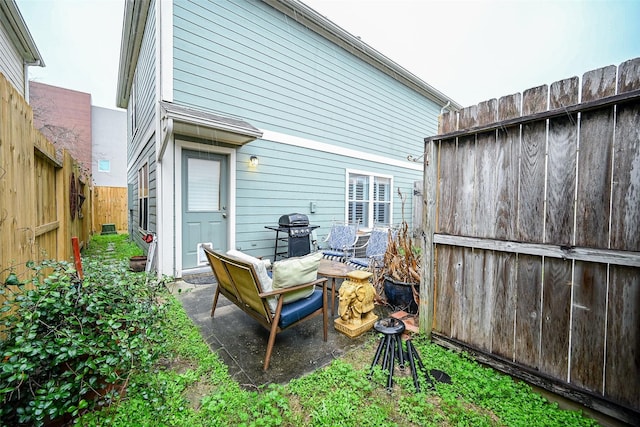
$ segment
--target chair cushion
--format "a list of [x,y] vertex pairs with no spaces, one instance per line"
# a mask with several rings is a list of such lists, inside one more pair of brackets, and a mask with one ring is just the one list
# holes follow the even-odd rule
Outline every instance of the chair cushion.
[[353,248],[356,240],[357,228],[357,224],[334,224],[329,232],[328,243],[330,249],[346,249]]
[[[252,264],[255,269],[260,286],[263,292],[269,292],[273,290],[272,279],[267,270],[268,260],[262,260],[237,250],[231,250],[227,251],[227,255],[242,261]],[[272,313],[276,311],[277,297],[269,297],[267,302]]]
[[321,253],[323,253],[323,258],[326,259],[339,262],[344,262],[345,258],[345,252],[343,251],[331,250],[325,250]]
[[371,233],[369,239],[367,243],[366,253],[367,257],[375,257],[382,258],[385,252],[388,244],[388,230],[373,229]]
[[278,326],[283,329],[292,324],[302,319],[322,307],[323,299],[323,294],[321,289],[316,289],[312,291],[311,295],[305,298],[283,305]]
[[[300,257],[295,257],[279,261],[273,263],[272,270],[272,275],[273,279],[272,284],[274,290],[281,289],[308,283],[317,279],[317,272],[320,260],[322,259],[322,253],[318,252]],[[287,304],[300,299],[305,298],[312,294],[314,290],[315,286],[311,286],[284,296],[283,304]]]
[[369,266],[369,259],[367,258],[350,258],[347,264],[352,267],[358,269],[363,270],[367,270]]

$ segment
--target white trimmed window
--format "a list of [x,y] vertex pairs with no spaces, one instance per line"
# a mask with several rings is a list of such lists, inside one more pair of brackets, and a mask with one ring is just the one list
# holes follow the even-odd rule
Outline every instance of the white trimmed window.
[[392,177],[372,174],[358,171],[347,171],[348,195],[348,221],[353,222],[358,221],[361,227],[366,228],[373,228],[374,226],[390,226],[392,221],[391,214],[391,201]]
[[138,206],[139,210],[138,223],[138,227],[144,231],[148,230],[148,211],[149,201],[148,203],[149,195],[149,174],[148,163],[145,163],[138,171]]

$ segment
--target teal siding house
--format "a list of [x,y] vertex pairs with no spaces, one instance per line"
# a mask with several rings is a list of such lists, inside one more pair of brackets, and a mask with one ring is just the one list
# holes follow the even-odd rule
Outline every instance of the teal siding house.
[[407,160],[422,155],[424,136],[437,133],[437,119],[442,110],[460,108],[458,104],[304,4],[293,0],[126,0],[116,105],[128,110],[128,169],[130,233],[139,243],[148,231],[158,235],[156,258],[159,273],[179,277],[207,266],[198,251],[203,243],[220,250],[236,249],[273,259],[276,233],[264,226],[277,226],[280,216],[291,213],[306,214],[320,241],[326,235],[333,221],[359,221],[362,231],[377,225],[393,225],[403,220],[398,189],[407,197],[405,219],[410,221],[414,182],[422,180],[423,163]]

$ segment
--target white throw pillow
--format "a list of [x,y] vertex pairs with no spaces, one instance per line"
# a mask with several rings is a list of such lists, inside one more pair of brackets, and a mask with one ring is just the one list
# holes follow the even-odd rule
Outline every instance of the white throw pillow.
[[[268,274],[267,270],[268,260],[262,260],[237,250],[232,249],[227,252],[227,255],[242,261],[252,264],[255,270],[263,292],[269,292],[273,290],[272,279]],[[275,312],[277,303],[277,297],[269,297],[267,300],[271,312]]]
[[[323,256],[322,252],[316,252],[305,256],[290,258],[273,263],[272,270],[273,279],[272,284],[274,290],[296,286],[302,284],[308,283],[317,279],[317,272],[320,261]],[[290,303],[309,296],[314,292],[314,286],[311,286],[289,294],[284,297],[283,303]]]

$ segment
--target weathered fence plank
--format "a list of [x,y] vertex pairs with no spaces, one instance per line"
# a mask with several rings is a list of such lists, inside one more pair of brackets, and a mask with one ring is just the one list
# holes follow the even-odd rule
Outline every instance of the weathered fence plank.
[[516,265],[517,255],[502,253],[495,252],[497,257],[496,262],[496,266],[495,281],[492,306],[493,314],[491,323],[492,331],[491,352],[508,360],[514,360],[515,355],[514,342],[514,329],[515,321],[517,292]]
[[435,287],[434,330],[447,336],[452,336],[451,324],[452,320],[452,308],[456,284],[455,283],[456,261],[453,256],[453,252],[451,248],[436,246],[435,252],[436,256]]
[[[540,121],[526,124],[522,126],[521,154],[518,201],[518,240],[534,242],[543,242],[544,212],[544,181],[545,177],[546,121]],[[523,114],[529,114],[546,110],[548,86],[544,85],[536,88],[529,89],[523,93]]]
[[[640,250],[640,101],[618,107],[616,118],[616,129],[614,147],[613,185],[612,204],[620,212],[612,219],[611,228],[611,247],[616,249],[636,251]],[[618,93],[622,93],[640,89],[640,57],[620,64],[618,72]]]
[[[473,208],[475,209],[473,235],[480,237],[486,237],[495,235],[496,219],[497,190],[496,186],[497,178],[496,160],[499,149],[496,144],[496,131],[476,134],[476,152],[474,169],[475,173],[474,182],[474,196],[475,202]],[[497,121],[497,101],[494,99],[478,105],[477,125],[483,125]]]
[[573,247],[568,247],[545,244],[526,243],[459,236],[454,236],[443,234],[434,234],[434,243],[463,247],[491,250],[513,253],[583,261],[587,262],[604,263],[635,267],[640,267],[640,252],[622,251],[611,250]]
[[466,337],[465,308],[465,296],[464,292],[465,282],[465,249],[459,248],[452,248],[450,252],[451,259],[449,263],[454,266],[451,276],[453,280],[453,289],[451,301],[451,331],[452,337],[460,339]]
[[619,107],[617,111],[614,150],[612,205],[616,208],[617,214],[611,219],[611,247],[615,249],[633,251],[640,251],[640,102]]
[[497,271],[497,264],[498,258],[493,251],[475,250],[476,258],[475,275],[478,280],[474,283],[477,291],[475,303],[478,308],[479,306],[478,315],[472,320],[476,322],[477,336],[477,347],[490,352],[491,350],[493,327],[492,329],[493,317],[497,314],[494,310],[494,302],[495,286]]
[[[611,190],[611,164],[614,122],[614,107],[606,107],[601,109],[585,112],[581,114],[577,187],[576,216],[576,235],[575,244],[580,246],[605,248],[609,246],[609,225]],[[591,101],[615,94],[616,67],[612,66],[585,73],[583,77],[582,94],[583,101]]]
[[457,130],[457,123],[458,113],[455,111],[447,111],[440,117],[439,124],[439,133],[448,133]]
[[458,186],[457,185],[456,174],[450,172],[457,170],[457,160],[455,146],[455,140],[438,141],[438,164],[437,193],[436,226],[436,232],[451,233],[455,232],[454,226],[456,213],[457,193]]
[[567,378],[568,371],[569,341],[571,298],[572,279],[571,275],[572,269],[572,262],[551,258],[544,258],[544,273],[542,319],[540,367],[542,372],[548,373],[557,378]]
[[[518,178],[520,147],[520,126],[513,126],[496,130],[496,144],[497,152],[495,168],[497,174],[496,181],[496,216],[495,237],[499,239],[515,240],[517,214],[518,186],[513,184],[518,182]],[[498,100],[498,115],[497,120],[504,120],[520,116],[521,100],[521,94],[517,94],[503,97]]]
[[631,408],[640,408],[640,393],[636,384],[630,384],[630,380],[640,378],[640,312],[638,308],[640,304],[640,268],[633,268],[612,266],[610,270],[610,283],[609,288],[606,348],[605,381],[605,395]]
[[571,359],[570,383],[597,393],[602,393],[603,386],[604,351],[607,278],[607,265],[576,262],[575,267],[573,290],[571,341]]
[[515,335],[515,358],[519,363],[538,370],[540,364],[539,357],[540,353],[541,309],[541,294],[542,272],[541,258],[527,255],[519,255],[517,265],[517,287]]
[[[577,114],[568,114],[567,116],[549,119],[548,141],[545,225],[545,242],[570,246],[573,242],[573,230],[575,183],[575,170],[577,146]],[[578,103],[578,77],[553,83],[550,87],[550,108],[558,108]]]
[[475,150],[475,136],[461,138],[459,137],[456,156],[456,164],[453,170],[456,172],[455,181],[456,179],[455,188],[458,190],[454,196],[454,204],[453,232],[457,234],[471,236],[474,232],[474,226],[475,222],[474,217],[475,190],[474,179],[475,175],[474,171],[476,151]]

